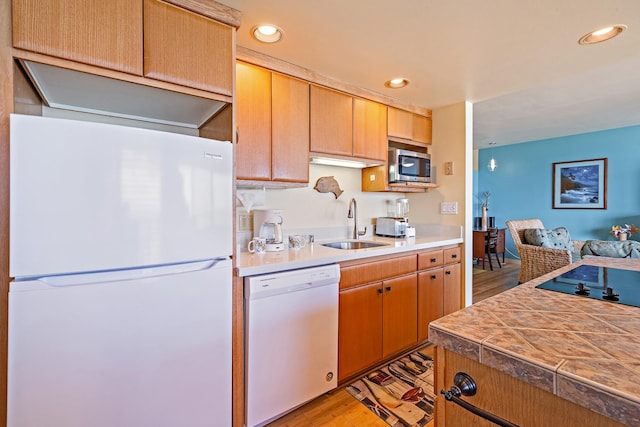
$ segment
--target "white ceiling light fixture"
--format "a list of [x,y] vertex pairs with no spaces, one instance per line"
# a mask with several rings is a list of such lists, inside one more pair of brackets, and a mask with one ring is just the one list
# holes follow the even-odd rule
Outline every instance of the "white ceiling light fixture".
[[284,35],[284,31],[280,28],[274,25],[270,24],[261,24],[263,25],[254,26],[251,30],[251,35],[257,40],[264,43],[274,43],[278,42],[282,39]]
[[599,43],[604,41],[609,40],[617,36],[627,29],[627,26],[623,24],[618,24],[612,26],[604,27],[593,31],[586,34],[579,39],[579,44],[583,45],[587,45]]
[[[497,168],[497,163],[493,155],[493,148],[491,151],[491,158],[487,166],[490,172],[494,172]],[[491,147],[496,145],[496,144],[495,140],[494,142],[490,142],[489,145]]]
[[402,88],[408,85],[409,84],[409,80],[404,78],[396,78],[388,80],[384,83],[385,87],[396,89],[397,88]]

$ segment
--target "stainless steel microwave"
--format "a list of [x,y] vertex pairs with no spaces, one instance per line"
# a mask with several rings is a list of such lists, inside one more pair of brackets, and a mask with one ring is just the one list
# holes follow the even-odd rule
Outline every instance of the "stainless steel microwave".
[[389,183],[408,182],[428,183],[432,182],[431,175],[431,158],[430,154],[396,148],[389,148],[388,156],[389,178]]

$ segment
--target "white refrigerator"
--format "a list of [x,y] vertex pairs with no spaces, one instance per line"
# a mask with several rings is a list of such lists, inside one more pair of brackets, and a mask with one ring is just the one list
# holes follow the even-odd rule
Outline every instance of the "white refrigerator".
[[231,426],[232,196],[232,143],[123,126],[12,114],[10,124],[10,275],[15,278],[9,290],[8,385],[8,427],[63,426],[67,427],[146,426]]

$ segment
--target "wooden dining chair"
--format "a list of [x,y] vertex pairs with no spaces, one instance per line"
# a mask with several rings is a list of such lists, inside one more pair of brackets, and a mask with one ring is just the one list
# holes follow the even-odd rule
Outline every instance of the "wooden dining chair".
[[[501,265],[497,250],[498,242],[498,229],[494,228],[488,228],[485,234],[485,255],[488,259],[490,268],[490,270],[493,270],[492,258],[492,254],[494,255],[500,269]],[[483,262],[484,265],[484,259]]]

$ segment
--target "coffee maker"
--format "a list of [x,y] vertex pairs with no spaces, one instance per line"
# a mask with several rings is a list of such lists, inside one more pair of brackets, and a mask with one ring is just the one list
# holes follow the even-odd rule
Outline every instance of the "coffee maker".
[[254,237],[262,237],[266,239],[266,252],[282,251],[285,246],[283,241],[282,224],[283,222],[282,211],[278,209],[253,209],[253,227]]

